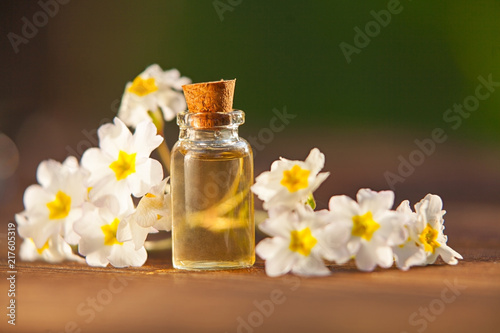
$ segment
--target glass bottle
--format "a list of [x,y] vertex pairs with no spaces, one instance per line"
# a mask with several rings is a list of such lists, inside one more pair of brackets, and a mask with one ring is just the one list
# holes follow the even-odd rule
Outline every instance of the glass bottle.
[[233,110],[228,112],[184,112],[177,115],[177,123],[180,127],[179,140],[172,149],[171,180],[172,206],[172,248],[173,266],[179,269],[196,270],[242,268],[252,266],[255,260],[255,240],[253,195],[250,188],[253,181],[253,155],[249,143],[238,136],[238,126],[244,123],[244,111]]

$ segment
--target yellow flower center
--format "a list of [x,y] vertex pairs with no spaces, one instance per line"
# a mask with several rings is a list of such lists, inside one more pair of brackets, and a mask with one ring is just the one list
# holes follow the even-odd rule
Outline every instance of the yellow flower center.
[[297,252],[305,256],[309,256],[312,249],[317,243],[317,239],[313,236],[309,227],[306,228],[299,231],[295,230],[291,231],[291,238],[289,248],[292,251]]
[[289,170],[285,170],[283,173],[283,177],[280,184],[286,187],[292,193],[297,191],[301,189],[307,188],[308,184],[308,178],[310,174],[310,170],[302,169],[299,165],[295,165]]
[[71,197],[59,190],[56,195],[54,200],[46,204],[46,205],[49,210],[49,219],[61,219],[67,217],[70,211],[71,207]]
[[380,224],[373,220],[373,216],[371,211],[369,211],[363,215],[357,215],[352,217],[353,225],[352,232],[351,232],[353,236],[357,236],[363,238],[368,241],[370,241],[372,237],[374,232],[380,228]]
[[127,90],[129,92],[135,94],[140,97],[143,97],[149,94],[158,90],[158,86],[157,86],[154,78],[152,78],[144,79],[139,76],[134,79],[134,80],[132,84]]
[[115,218],[112,223],[105,225],[101,226],[101,229],[104,235],[104,244],[110,246],[116,244],[122,245],[123,243],[118,241],[116,237],[117,230],[120,220],[117,218]]
[[47,240],[43,246],[39,249],[37,247],[37,251],[40,256],[43,252],[43,251],[49,248],[49,240]]
[[426,227],[424,230],[423,230],[419,237],[420,242],[424,245],[424,248],[426,252],[430,252],[434,253],[436,248],[440,247],[440,244],[437,242],[438,232],[437,230],[432,228],[428,223]]
[[90,200],[90,191],[94,188],[92,187],[87,187],[87,195],[86,199],[89,200]]
[[135,173],[135,169],[136,153],[128,154],[124,151],[120,151],[119,154],[118,159],[112,163],[108,166],[115,172],[116,179],[119,181],[128,177],[130,174]]

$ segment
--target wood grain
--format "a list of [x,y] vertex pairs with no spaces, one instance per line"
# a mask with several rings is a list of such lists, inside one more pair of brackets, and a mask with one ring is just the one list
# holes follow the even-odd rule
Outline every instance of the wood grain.
[[[164,332],[419,332],[497,332],[500,325],[500,269],[499,224],[489,222],[500,216],[500,208],[493,206],[455,206],[452,222],[447,223],[450,236],[450,244],[466,258],[455,267],[440,263],[426,267],[412,268],[407,273],[394,268],[365,273],[357,271],[353,263],[341,266],[331,265],[332,275],[324,278],[306,278],[289,275],[278,278],[270,278],[265,275],[263,262],[259,260],[252,269],[208,272],[186,272],[173,269],[169,251],[152,252],[145,266],[138,268],[95,268],[77,263],[50,264],[41,262],[17,264],[17,325],[10,328],[3,319],[1,332]],[[6,305],[7,280],[0,281],[3,310]],[[470,215],[482,217],[471,226]]]
[[[249,270],[193,273],[173,270],[169,251],[151,253],[145,266],[138,268],[94,268],[75,263],[58,264],[18,262],[17,289],[17,323],[15,327],[7,325],[6,314],[8,284],[5,278],[6,237],[0,239],[2,271],[0,282],[1,332],[304,332],[447,332],[500,332],[500,157],[497,150],[455,145],[451,142],[444,145],[397,188],[397,202],[408,198],[414,203],[429,192],[440,194],[444,199],[446,233],[449,237],[449,245],[465,257],[456,267],[439,264],[403,272],[394,268],[367,273],[357,271],[352,263],[342,266],[331,265],[332,275],[324,278],[305,278],[288,275],[280,278],[270,278],[265,275],[262,260]],[[330,195],[345,193],[352,197],[360,186],[380,190],[388,187],[383,175],[386,170],[396,172],[399,153],[407,157],[412,148],[413,136],[394,137],[380,133],[335,134],[319,132],[305,136],[277,135],[272,144],[259,151],[256,160],[256,174],[268,169],[271,162],[281,156],[293,159],[304,159],[314,142],[328,156],[325,170],[333,173],[315,194],[320,208],[325,208]],[[17,174],[18,189],[11,187],[12,196],[6,197],[0,205],[1,233],[6,233],[6,222],[12,220],[14,213],[22,210],[22,191],[34,181],[35,165],[31,168],[23,167]],[[464,286],[456,296],[447,284]],[[430,308],[427,320],[420,312]],[[95,310],[88,304],[94,300],[98,303]]]

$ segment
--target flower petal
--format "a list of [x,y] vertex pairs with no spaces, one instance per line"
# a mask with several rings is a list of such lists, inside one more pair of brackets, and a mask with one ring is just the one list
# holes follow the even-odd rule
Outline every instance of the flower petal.
[[100,252],[93,252],[86,256],[86,261],[89,266],[98,267],[105,267],[109,264],[109,260],[106,257],[106,253]]
[[331,196],[329,203],[329,207],[330,211],[334,214],[334,218],[343,218],[351,220],[353,216],[360,214],[359,204],[349,197],[344,195]]
[[282,248],[272,257],[268,258],[265,263],[265,270],[267,275],[272,277],[276,277],[287,273],[291,270],[294,265],[296,258],[295,254],[287,248]]
[[376,251],[377,263],[380,267],[384,268],[388,268],[392,266],[394,261],[392,248],[389,246],[379,246],[374,250]]
[[98,130],[99,144],[100,149],[106,154],[111,157],[118,156],[120,150],[129,150],[132,138],[132,134],[123,121],[122,121],[117,117],[113,118],[113,123],[108,123],[100,126]]
[[360,189],[357,194],[357,200],[360,206],[363,213],[370,211],[373,213],[374,217],[378,211],[382,211],[391,209],[394,203],[394,192],[389,190],[377,192],[369,189]]
[[293,267],[292,270],[293,273],[304,276],[326,276],[331,274],[331,272],[325,265],[323,261],[319,258],[314,257],[312,256],[299,260]]
[[147,159],[145,162],[138,165],[136,165],[136,172],[133,177],[131,176],[127,179],[130,189],[132,193],[135,197],[140,197],[146,194],[152,186],[159,184],[163,178],[163,169],[161,163],[156,160],[152,159]]
[[394,246],[393,249],[395,259],[397,267],[403,270],[408,270],[412,266],[416,266],[425,265],[426,259],[426,255],[425,250],[421,247],[416,245],[414,241],[410,241],[400,246]]
[[459,259],[463,259],[463,257],[457,252],[450,247],[446,245],[443,245],[436,249],[436,252],[440,255],[444,262],[450,265],[456,265],[458,262],[457,258]]
[[275,238],[265,238],[257,244],[256,249],[256,254],[260,257],[265,260],[269,258],[274,257],[280,250],[283,246],[282,247],[282,242],[279,241]]
[[355,260],[356,265],[360,270],[365,271],[374,271],[372,270],[376,267],[377,261],[377,257],[376,259],[377,252],[373,249],[365,245],[366,246],[360,246],[360,247],[356,255]]
[[134,143],[133,146],[134,151],[137,151],[137,158],[142,157],[149,157],[152,151],[158,147],[163,141],[163,137],[157,134],[157,129],[154,124],[150,121],[143,121],[137,125],[133,138]]
[[325,162],[325,156],[323,153],[322,154],[318,148],[313,148],[306,159],[305,162],[307,164],[311,167],[312,171],[312,173],[316,174],[322,169],[323,169]]
[[125,242],[121,245],[114,245],[110,254],[107,258],[111,264],[115,267],[127,267],[129,266],[138,267],[142,266],[145,262],[147,258],[147,253],[144,247],[140,248],[139,250],[135,250],[134,244],[131,242]]

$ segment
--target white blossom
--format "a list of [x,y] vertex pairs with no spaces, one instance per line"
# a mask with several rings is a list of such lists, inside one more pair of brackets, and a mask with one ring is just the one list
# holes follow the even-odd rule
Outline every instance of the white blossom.
[[114,123],[101,126],[98,131],[99,141],[99,148],[90,148],[82,155],[82,166],[90,171],[89,185],[91,189],[89,195],[92,201],[105,195],[128,196],[132,194],[137,197],[143,196],[151,187],[160,183],[163,177],[163,170],[160,162],[149,157],[152,151],[161,144],[163,138],[156,134],[156,129],[152,122],[148,121],[143,122],[138,125],[133,135],[120,119],[114,117]]
[[144,120],[151,119],[147,112],[161,109],[164,119],[167,121],[174,119],[177,113],[186,110],[187,106],[182,91],[182,85],[190,84],[191,80],[186,77],[181,77],[178,69],[172,69],[164,72],[159,65],[153,64],[135,78],[132,82],[127,82],[118,113],[118,117],[124,121],[128,126],[135,127]]
[[79,253],[86,256],[86,262],[91,266],[96,266],[105,267],[110,263],[115,267],[142,266],[148,257],[144,245],[136,250],[132,237],[131,231],[128,227],[121,230],[121,240],[118,239],[117,235],[119,227],[134,210],[131,200],[126,200],[113,196],[105,196],[94,202],[88,202],[84,204],[82,218],[76,222],[74,226],[75,230],[81,237],[79,244]]
[[286,207],[293,207],[298,203],[304,203],[314,190],[316,190],[324,180],[328,177],[329,173],[318,173],[324,167],[325,157],[317,148],[313,148],[305,161],[293,161],[282,158],[271,165],[271,170],[263,173],[256,178],[256,183],[252,186],[252,190],[260,199],[264,201],[264,208],[268,209],[279,206]]
[[56,234],[51,236],[41,248],[37,248],[32,238],[26,238],[21,245],[19,254],[22,261],[28,261],[43,260],[52,263],[59,263],[65,260],[84,262],[84,259],[73,253],[71,247],[61,236]]
[[61,235],[69,244],[77,244],[79,237],[73,230],[73,223],[82,216],[81,206],[87,195],[87,189],[85,185],[88,173],[79,166],[75,157],[68,157],[62,164],[53,160],[42,161],[37,170],[37,179],[39,184],[32,185],[27,188],[23,198],[25,210],[15,216],[18,226],[19,234],[24,238],[31,238],[39,249],[43,247],[51,236]]
[[359,189],[357,196],[357,202],[344,195],[335,196],[330,199],[329,206],[332,218],[332,222],[339,228],[348,228],[350,235],[346,245],[350,255],[355,257],[356,266],[361,270],[366,271],[371,271],[378,265],[384,268],[392,266],[394,260],[392,247],[402,243],[406,238],[406,233],[404,227],[405,216],[398,212],[391,210],[394,199],[394,193],[391,191],[386,191],[376,192],[369,189]]
[[262,240],[256,247],[256,253],[262,258],[266,260],[265,265],[266,274],[273,277],[282,275],[290,272],[301,275],[326,275],[330,274],[330,270],[324,264],[323,259],[336,255],[328,247],[328,236],[324,229],[325,225],[327,224],[325,212],[314,212],[310,207],[298,204],[294,209],[275,214],[271,214],[269,218],[259,226],[260,230],[273,237]]

